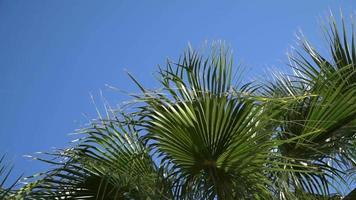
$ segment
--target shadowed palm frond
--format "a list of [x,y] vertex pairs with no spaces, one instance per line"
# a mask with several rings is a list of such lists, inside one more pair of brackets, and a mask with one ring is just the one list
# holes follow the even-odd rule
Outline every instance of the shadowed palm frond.
[[103,120],[91,124],[91,127],[83,129],[80,133],[85,135],[75,147],[67,150],[49,155],[52,157],[57,157],[58,161],[40,159],[56,166],[55,169],[43,174],[34,188],[28,198],[37,199],[56,199],[54,198],[65,199],[146,199],[150,196],[150,199],[168,199],[170,192],[169,183],[165,177],[163,169],[157,167],[150,156],[148,151],[140,140],[134,127],[130,125],[128,121],[121,122],[115,117],[110,120]]
[[339,32],[334,18],[330,22],[330,31],[326,32],[330,39],[331,59],[321,55],[306,40],[302,40],[302,46],[305,53],[297,53],[296,56],[292,55],[291,60],[295,62],[292,66],[295,72],[294,76],[282,75],[277,75],[275,82],[265,86],[264,94],[271,97],[299,97],[307,94],[309,97],[296,101],[289,108],[286,114],[280,116],[284,122],[279,127],[280,132],[278,137],[284,139],[292,138],[297,136],[308,135],[299,139],[292,143],[285,143],[278,148],[282,155],[299,159],[306,165],[317,166],[319,170],[326,173],[316,174],[311,177],[306,177],[295,173],[284,176],[296,186],[298,185],[304,190],[310,193],[323,194],[328,194],[330,188],[335,189],[348,186],[345,180],[354,175],[348,171],[354,171],[355,167],[356,111],[356,96],[355,77],[356,73],[355,58],[354,31],[352,32],[351,41],[347,41],[347,35],[345,22],[342,23],[342,37]]
[[[323,134],[315,138],[319,140],[325,140],[332,144],[332,148],[326,148],[333,152],[336,151],[339,156],[338,159],[342,159],[346,165],[356,167],[354,151],[355,153],[356,111],[356,54],[354,22],[351,17],[351,29],[348,33],[346,20],[342,17],[342,19],[340,27],[334,17],[330,17],[329,24],[325,26],[325,32],[329,43],[330,56],[326,56],[322,55],[315,50],[307,40],[302,40],[302,44],[305,54],[299,53],[299,56],[292,56],[291,59],[294,60],[294,68],[297,74],[298,82],[306,81],[310,92],[319,95],[319,99],[314,101],[320,105],[316,108],[312,108],[312,112],[316,114],[309,116],[317,118],[309,120],[307,127],[323,128]],[[309,62],[306,60],[312,60]]]

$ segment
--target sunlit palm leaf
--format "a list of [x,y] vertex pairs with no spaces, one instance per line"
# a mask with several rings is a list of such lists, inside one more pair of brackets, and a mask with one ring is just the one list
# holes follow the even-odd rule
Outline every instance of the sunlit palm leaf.
[[[188,50],[177,64],[168,63],[166,69],[160,71],[161,81],[164,88],[162,92],[152,92],[140,86],[145,94],[139,99],[146,102],[147,106],[142,107],[141,116],[147,121],[144,125],[147,131],[146,139],[151,142],[152,146],[157,149],[164,163],[172,167],[179,177],[175,183],[175,193],[178,198],[189,198],[198,191],[205,191],[204,199],[233,199],[238,197],[242,199],[263,199],[274,198],[269,187],[273,187],[267,175],[269,171],[293,170],[292,168],[284,169],[280,166],[287,164],[270,159],[275,156],[272,149],[280,142],[272,138],[276,121],[272,120],[281,113],[283,109],[277,109],[284,105],[286,100],[283,101],[261,98],[248,95],[254,90],[248,85],[239,86],[232,83],[232,62],[229,52],[220,46],[220,48],[213,48],[212,54],[207,58],[192,50]],[[301,164],[299,171],[307,171]],[[283,160],[288,158],[279,158]]]

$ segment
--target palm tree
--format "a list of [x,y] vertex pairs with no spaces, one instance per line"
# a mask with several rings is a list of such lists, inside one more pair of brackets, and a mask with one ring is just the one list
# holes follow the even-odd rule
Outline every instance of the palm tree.
[[53,168],[46,172],[29,178],[33,181],[11,195],[7,189],[5,194],[12,198],[37,199],[290,199],[340,199],[341,197],[331,194],[333,189],[340,193],[337,189],[347,184],[348,179],[354,177],[355,159],[356,104],[355,69],[356,52],[353,31],[350,43],[344,23],[341,36],[334,20],[330,22],[331,26],[328,33],[332,58],[321,56],[306,40],[302,40],[302,51],[291,57],[295,73],[291,75],[276,76],[275,81],[259,85],[244,82],[233,68],[232,56],[228,48],[221,44],[213,44],[210,53],[203,53],[189,48],[177,62],[168,61],[165,67],[159,69],[158,78],[162,88],[155,90],[144,88],[133,76],[129,75],[142,92],[133,96],[134,102],[121,110],[114,110],[107,106],[106,117],[100,117],[78,132],[81,136],[77,143],[70,148],[49,153],[47,158],[36,158],[50,164]]

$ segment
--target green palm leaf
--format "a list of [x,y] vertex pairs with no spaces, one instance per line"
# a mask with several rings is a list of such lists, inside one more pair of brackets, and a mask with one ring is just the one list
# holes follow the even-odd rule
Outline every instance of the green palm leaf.
[[[258,199],[274,198],[270,191],[273,184],[268,178],[268,172],[294,170],[281,168],[287,163],[279,162],[289,158],[282,158],[277,162],[271,158],[278,155],[273,153],[273,149],[280,141],[273,139],[275,116],[280,115],[282,111],[281,107],[289,103],[288,99],[269,99],[256,97],[250,94],[255,88],[247,84],[239,86],[232,83],[232,64],[231,55],[221,46],[216,46],[207,58],[192,50],[188,50],[177,64],[168,63],[166,70],[160,69],[161,81],[163,88],[162,92],[150,91],[139,85],[144,93],[139,99],[147,104],[141,108],[140,116],[145,120],[144,126],[147,133],[145,137],[158,152],[164,164],[173,168],[179,177],[175,182],[175,193],[178,198],[189,198],[198,191],[206,191],[202,198],[211,199],[232,199],[236,198],[245,199],[253,198]],[[309,171],[304,166],[300,165],[299,171]]]

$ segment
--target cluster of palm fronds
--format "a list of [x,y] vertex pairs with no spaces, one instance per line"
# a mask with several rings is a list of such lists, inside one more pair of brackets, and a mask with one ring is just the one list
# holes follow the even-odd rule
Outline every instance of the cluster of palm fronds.
[[[292,74],[274,74],[274,80],[263,84],[245,83],[237,78],[233,69],[232,54],[222,45],[214,45],[209,54],[204,54],[189,48],[177,63],[168,61],[166,67],[159,70],[159,80],[162,87],[158,90],[151,90],[146,88],[130,75],[141,90],[140,94],[133,96],[135,102],[125,112],[108,109],[107,117],[101,117],[80,131],[81,136],[77,143],[70,148],[48,154],[49,158],[37,158],[52,165],[52,170],[27,179],[31,182],[19,189],[0,189],[0,198],[17,199],[199,199],[342,199],[344,189],[351,190],[350,186],[355,185],[356,93],[356,59],[355,34],[353,27],[350,35],[343,20],[340,31],[335,20],[331,19],[326,34],[330,47],[331,56],[322,55],[305,39],[301,40],[301,49],[290,56]],[[0,188],[4,188],[4,182],[0,183]]]

